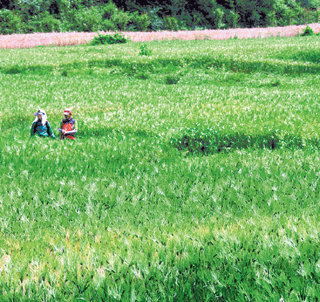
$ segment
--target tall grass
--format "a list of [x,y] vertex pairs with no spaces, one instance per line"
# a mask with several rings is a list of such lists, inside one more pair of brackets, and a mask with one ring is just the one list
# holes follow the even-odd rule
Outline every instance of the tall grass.
[[[310,59],[320,46],[318,37],[300,37],[287,39],[207,41],[173,41],[148,43],[149,56],[139,56],[140,44],[130,43],[122,45],[36,48],[25,50],[0,50],[0,295],[3,300],[41,301],[46,300],[126,300],[205,301],[286,300],[299,301],[319,299],[319,190],[319,79],[317,62]],[[47,111],[48,118],[56,134],[64,107],[71,107],[79,124],[79,132],[76,141],[30,139],[29,134],[34,111],[40,107]],[[175,84],[168,83],[168,77],[179,79]],[[203,145],[211,152],[201,152]],[[188,146],[181,139],[188,139]]]

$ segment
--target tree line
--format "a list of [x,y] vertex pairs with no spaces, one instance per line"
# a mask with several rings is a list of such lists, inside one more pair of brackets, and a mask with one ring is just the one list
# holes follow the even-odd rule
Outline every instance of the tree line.
[[112,0],[1,0],[0,5],[0,34],[43,32],[91,31],[147,31],[170,30],[217,29],[244,27],[260,27],[293,25],[320,22],[320,0],[193,0]]

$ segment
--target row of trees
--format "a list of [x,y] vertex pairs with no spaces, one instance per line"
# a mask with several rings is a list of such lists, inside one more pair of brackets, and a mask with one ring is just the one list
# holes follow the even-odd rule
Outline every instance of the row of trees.
[[0,34],[63,31],[90,31],[127,30],[132,31],[183,30],[208,28],[208,29],[244,27],[261,27],[282,25],[301,24],[319,22],[320,16],[320,0],[206,0],[119,0],[71,0],[2,0],[0,4]]

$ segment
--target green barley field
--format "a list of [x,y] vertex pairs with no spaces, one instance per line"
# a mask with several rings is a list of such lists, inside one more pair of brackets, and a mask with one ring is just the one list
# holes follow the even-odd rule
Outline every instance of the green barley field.
[[[30,49],[0,50],[0,301],[320,301],[320,99],[320,37],[297,37],[219,41],[169,41],[102,46],[40,47]],[[49,121],[57,136],[63,110],[70,106],[79,125],[79,132],[75,141],[30,138],[30,128],[36,111],[40,108],[46,110]],[[147,49],[147,55],[140,54]]]

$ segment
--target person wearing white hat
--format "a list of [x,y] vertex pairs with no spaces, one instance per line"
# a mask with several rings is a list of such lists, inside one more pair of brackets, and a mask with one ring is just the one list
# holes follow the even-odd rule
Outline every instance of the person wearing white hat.
[[61,128],[57,129],[61,132],[61,139],[69,139],[74,140],[75,138],[75,136],[74,136],[77,132],[77,122],[76,120],[72,118],[72,113],[71,109],[65,109],[63,115],[64,113],[65,118],[62,120],[61,124]]
[[31,129],[31,137],[37,136],[40,137],[51,137],[55,139],[56,137],[47,119],[47,116],[45,111],[41,109],[38,110],[38,111],[34,113],[34,116],[36,116],[35,120],[33,122]]

